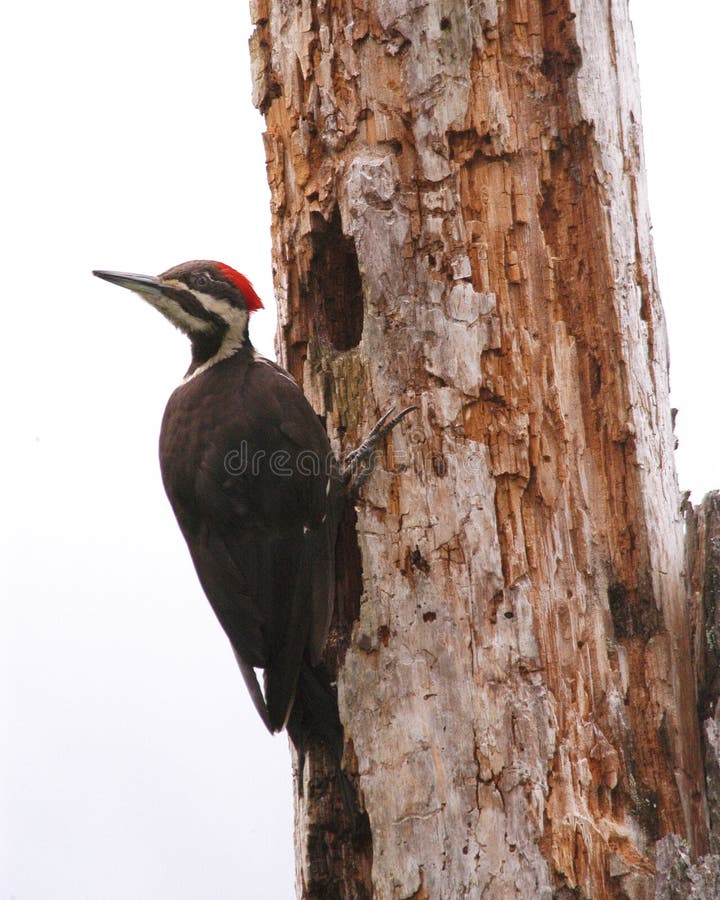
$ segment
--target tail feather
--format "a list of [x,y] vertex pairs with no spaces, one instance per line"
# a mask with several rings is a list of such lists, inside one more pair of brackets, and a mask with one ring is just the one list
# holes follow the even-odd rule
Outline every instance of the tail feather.
[[313,743],[319,741],[327,746],[339,768],[342,757],[344,745],[343,729],[339,716],[336,693],[326,668],[323,664],[312,666],[304,659],[299,674],[295,698],[287,725],[287,731],[299,755],[303,759],[308,747]]
[[344,748],[344,731],[339,716],[336,693],[324,664],[312,666],[304,660],[299,676],[296,695],[287,725],[287,731],[297,751],[298,761],[300,793],[302,794],[303,773],[306,753],[312,745],[319,743],[325,746],[335,769],[345,810],[350,822],[355,823],[356,803],[354,787],[341,767]]

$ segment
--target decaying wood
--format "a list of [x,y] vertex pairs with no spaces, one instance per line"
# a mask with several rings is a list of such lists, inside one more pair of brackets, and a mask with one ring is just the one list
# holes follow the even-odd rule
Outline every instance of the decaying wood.
[[701,724],[708,812],[708,845],[711,852],[695,860],[687,843],[674,834],[668,834],[657,843],[655,855],[656,871],[655,900],[703,900],[720,896],[720,708],[718,702],[720,692],[720,493],[708,494],[700,506],[694,509],[685,499],[687,580],[692,643],[692,661],[697,683],[698,713]]
[[331,647],[347,744],[346,763],[368,818],[349,823],[333,790],[329,763],[316,754],[307,764],[296,811],[299,894],[305,897],[460,898],[652,896],[655,842],[670,833],[686,840],[692,856],[708,852],[708,823],[683,556],[683,525],[674,466],[664,321],[656,286],[643,167],[639,91],[626,0],[467,0],[463,2],[254,0],[254,100],[267,119],[266,150],[273,211],[273,250],[281,329],[278,353],[324,418],[338,454],[350,449],[386,407],[416,402],[422,409],[395,432],[384,459],[358,504],[357,525],[342,532],[340,606]]
[[714,854],[720,854],[720,707],[717,702],[720,697],[720,492],[707,495],[702,504],[694,510],[688,505],[686,520],[686,537],[689,608],[692,633],[692,660],[697,682],[698,712],[702,730],[702,741],[709,816],[709,849]]

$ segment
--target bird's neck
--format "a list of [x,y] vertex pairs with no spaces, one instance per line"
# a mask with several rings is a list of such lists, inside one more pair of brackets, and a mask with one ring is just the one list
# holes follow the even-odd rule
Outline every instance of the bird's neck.
[[228,329],[223,334],[197,336],[192,339],[192,357],[190,366],[183,380],[186,383],[219,362],[243,351],[252,352],[253,348],[249,338],[247,326],[242,334],[233,333],[233,329]]

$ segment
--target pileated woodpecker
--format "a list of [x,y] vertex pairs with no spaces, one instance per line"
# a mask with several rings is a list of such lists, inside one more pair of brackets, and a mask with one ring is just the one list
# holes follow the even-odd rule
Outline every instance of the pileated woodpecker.
[[[342,754],[342,733],[335,700],[320,660],[334,607],[334,548],[339,514],[346,491],[357,487],[370,472],[369,458],[381,440],[413,406],[388,421],[389,413],[378,423],[367,440],[346,459],[346,471],[340,472],[320,421],[294,380],[285,370],[258,354],[249,342],[248,317],[263,305],[247,278],[228,266],[211,260],[183,263],[156,277],[95,270],[94,275],[138,293],[190,338],[193,358],[184,379],[168,400],[160,435],[160,462],[165,489],[191,554],[201,585],[230,641],[256,709],[271,733],[286,728],[301,753],[308,737],[315,735]],[[264,669],[264,693],[254,670]]]

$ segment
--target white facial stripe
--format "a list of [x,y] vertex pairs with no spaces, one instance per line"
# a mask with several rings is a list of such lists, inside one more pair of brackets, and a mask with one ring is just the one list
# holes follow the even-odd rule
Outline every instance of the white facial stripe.
[[[225,333],[220,347],[216,354],[200,366],[182,381],[183,385],[218,362],[227,358],[243,346],[245,339],[245,335],[248,319],[248,314],[246,310],[237,307],[226,300],[193,290],[193,296],[209,311],[221,317],[227,325],[227,329]],[[178,281],[167,282],[182,289],[188,290],[187,286]]]
[[[236,307],[228,301],[199,291],[190,289],[181,281],[174,279],[166,282],[169,286],[192,293],[195,299],[201,303],[205,309],[221,317],[228,326],[226,340],[234,341],[243,339],[248,317],[247,311]],[[181,310],[190,322],[202,322],[203,330],[213,327]]]
[[227,337],[234,339],[238,336],[242,341],[248,318],[247,311],[239,308],[224,299],[215,297],[211,295],[193,291],[194,296],[207,310],[220,316],[228,325]]
[[208,332],[212,329],[211,323],[193,316],[180,307],[177,303],[167,299],[164,295],[152,295],[149,302],[168,319],[185,333]]

